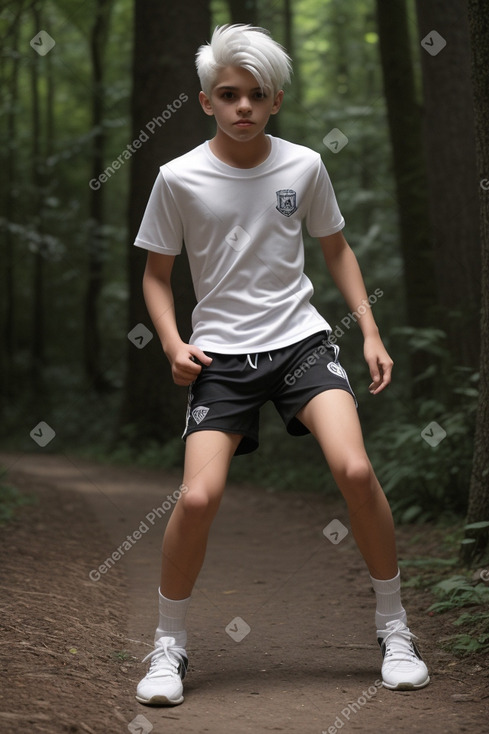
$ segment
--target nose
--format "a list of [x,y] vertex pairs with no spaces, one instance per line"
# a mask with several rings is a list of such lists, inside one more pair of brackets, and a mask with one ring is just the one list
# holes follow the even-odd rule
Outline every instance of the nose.
[[249,98],[246,96],[241,96],[238,102],[237,109],[238,112],[242,113],[246,113],[250,111],[251,111],[251,104]]

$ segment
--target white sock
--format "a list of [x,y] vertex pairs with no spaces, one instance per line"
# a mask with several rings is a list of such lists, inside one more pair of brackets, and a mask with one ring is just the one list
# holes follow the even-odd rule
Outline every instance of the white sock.
[[159,598],[159,623],[155,633],[155,642],[160,638],[164,636],[174,637],[177,645],[181,647],[185,648],[187,643],[187,633],[185,627],[185,619],[191,597],[181,600],[171,600],[162,595],[160,590],[158,590]]
[[401,595],[400,590],[401,586],[400,579],[400,570],[393,579],[385,580],[378,580],[370,576],[373,588],[376,595],[376,600],[377,604],[375,616],[376,626],[378,630],[385,630],[387,622],[399,619],[407,625],[407,616],[401,602]]

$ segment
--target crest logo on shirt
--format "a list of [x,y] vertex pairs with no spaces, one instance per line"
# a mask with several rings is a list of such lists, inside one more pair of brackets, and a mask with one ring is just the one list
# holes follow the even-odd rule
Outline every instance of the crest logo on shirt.
[[197,424],[201,424],[200,423],[206,416],[209,411],[209,408],[204,406],[198,406],[192,410],[191,414]]
[[289,217],[297,210],[296,197],[297,196],[295,191],[290,189],[283,189],[276,192],[277,198],[277,204],[276,208],[279,212],[285,216]]

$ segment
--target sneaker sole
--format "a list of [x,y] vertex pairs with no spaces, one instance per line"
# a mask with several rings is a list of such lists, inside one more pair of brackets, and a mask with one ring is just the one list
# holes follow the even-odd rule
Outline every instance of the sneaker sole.
[[395,685],[388,684],[383,681],[383,686],[390,690],[417,690],[423,688],[429,684],[430,680],[429,675],[422,683],[418,684],[414,684],[407,682],[401,682]]
[[166,696],[154,696],[150,699],[144,699],[136,695],[135,697],[137,701],[141,703],[146,705],[163,706],[173,706],[181,704],[184,700],[183,694],[179,699],[175,700],[168,699]]

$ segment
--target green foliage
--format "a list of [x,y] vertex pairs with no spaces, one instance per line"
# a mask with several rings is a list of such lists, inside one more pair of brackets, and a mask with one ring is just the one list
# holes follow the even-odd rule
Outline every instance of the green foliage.
[[5,482],[7,474],[5,471],[0,471],[0,526],[5,525],[13,519],[18,509],[34,502],[34,498],[30,496],[22,494],[19,490]]
[[112,657],[116,662],[120,662],[122,663],[135,658],[129,652],[125,650],[120,650],[122,651],[113,651],[112,653]]
[[489,521],[479,521],[481,522],[476,522],[468,524],[465,526],[465,530],[474,530],[487,529],[489,526]]
[[463,654],[489,652],[489,612],[471,613],[465,612],[454,622],[454,626],[462,628],[470,627],[470,632],[463,632],[453,636],[450,640],[450,647],[454,652]]
[[[386,493],[390,500],[393,513],[398,521],[405,523],[414,521],[423,522],[447,513],[461,514],[466,508],[470,475],[471,448],[471,435],[468,428],[465,410],[446,411],[437,403],[431,401],[420,406],[416,423],[401,414],[396,421],[385,424],[371,440],[375,445],[372,455],[383,450],[383,459],[378,459],[379,475]],[[434,419],[447,433],[447,437],[436,447],[429,446],[421,436],[423,429]]]
[[421,590],[425,595],[428,591],[432,598],[427,610],[430,616],[444,615],[449,625],[453,625],[458,630],[452,635],[446,635],[447,623],[439,625],[443,629],[441,644],[452,653],[461,654],[468,652],[488,653],[489,617],[488,607],[489,597],[488,573],[487,569],[467,571],[461,569],[458,552],[464,531],[463,523],[444,517],[422,526],[417,534],[410,534],[410,547],[417,549],[421,548],[424,556],[417,556],[409,553],[407,558],[399,561],[404,580],[403,585],[406,589],[412,588]]
[[441,600],[430,606],[429,611],[436,613],[443,613],[455,609],[466,607],[472,607],[471,611],[464,612],[453,622],[454,626],[465,629],[464,631],[450,637],[445,645],[452,651],[460,654],[479,653],[489,652],[489,612],[486,611],[489,603],[489,587],[483,583],[472,583],[465,575],[456,575],[438,582],[433,588],[433,593]]
[[120,439],[117,444],[110,452],[109,456],[111,463],[136,465],[147,468],[162,468],[167,470],[171,470],[177,468],[181,469],[184,457],[184,443],[179,437],[163,444],[156,441],[151,441],[142,449],[135,450],[134,446],[138,444],[133,433],[138,429],[133,426],[125,426],[122,431]]
[[[4,253],[4,240],[9,236],[14,249],[11,277],[15,291],[15,352],[13,356],[13,382],[10,387],[9,424],[17,405],[17,428],[23,429],[24,415],[19,394],[28,395],[34,309],[35,255],[41,254],[44,291],[45,365],[53,365],[82,384],[81,331],[83,324],[83,301],[90,226],[88,215],[90,168],[94,131],[91,127],[91,95],[90,33],[95,17],[93,0],[75,9],[68,0],[46,0],[40,7],[42,27],[57,43],[46,56],[40,57],[29,44],[35,30],[30,6],[3,8],[0,12],[0,21],[5,61],[0,70],[3,94],[0,106],[0,162],[8,174],[0,189],[0,230],[2,257]],[[119,333],[125,326],[125,299],[121,303],[120,292],[127,291],[125,265],[125,205],[129,166],[125,166],[105,187],[107,227],[103,228],[107,287],[103,291],[100,304],[103,321],[103,356],[106,370],[118,359],[116,342],[122,340]],[[115,2],[104,64],[106,83],[104,97],[107,165],[127,144],[129,124],[130,70],[132,34],[132,1]],[[32,74],[37,73],[40,124],[37,142],[39,159],[34,161],[32,118],[33,114]],[[52,389],[51,375],[44,374],[47,390],[56,401],[62,398]],[[18,42],[15,47],[13,29],[17,12],[21,18]],[[35,162],[41,175],[41,186],[34,182],[32,171]],[[7,191],[12,199],[7,208]],[[9,115],[13,115],[13,125],[9,123]],[[8,158],[13,155],[12,169]]]
[[441,598],[441,601],[434,603],[429,609],[429,611],[442,612],[455,608],[473,605],[483,605],[489,603],[489,587],[482,583],[472,584],[466,576],[462,575],[456,575],[438,582],[433,588],[433,593]]
[[[438,330],[404,330],[403,336],[408,350],[423,350],[433,356],[432,369],[419,379],[428,379],[435,370],[437,382],[444,372],[443,391],[429,400],[417,400],[404,405],[397,402],[395,419],[387,419],[367,436],[369,451],[391,505],[396,520],[401,523],[422,522],[445,515],[460,515],[466,511],[470,478],[477,393],[475,386],[477,376],[466,369],[452,366],[443,346],[444,334]],[[427,441],[426,429],[435,422],[447,435],[435,445]]]

